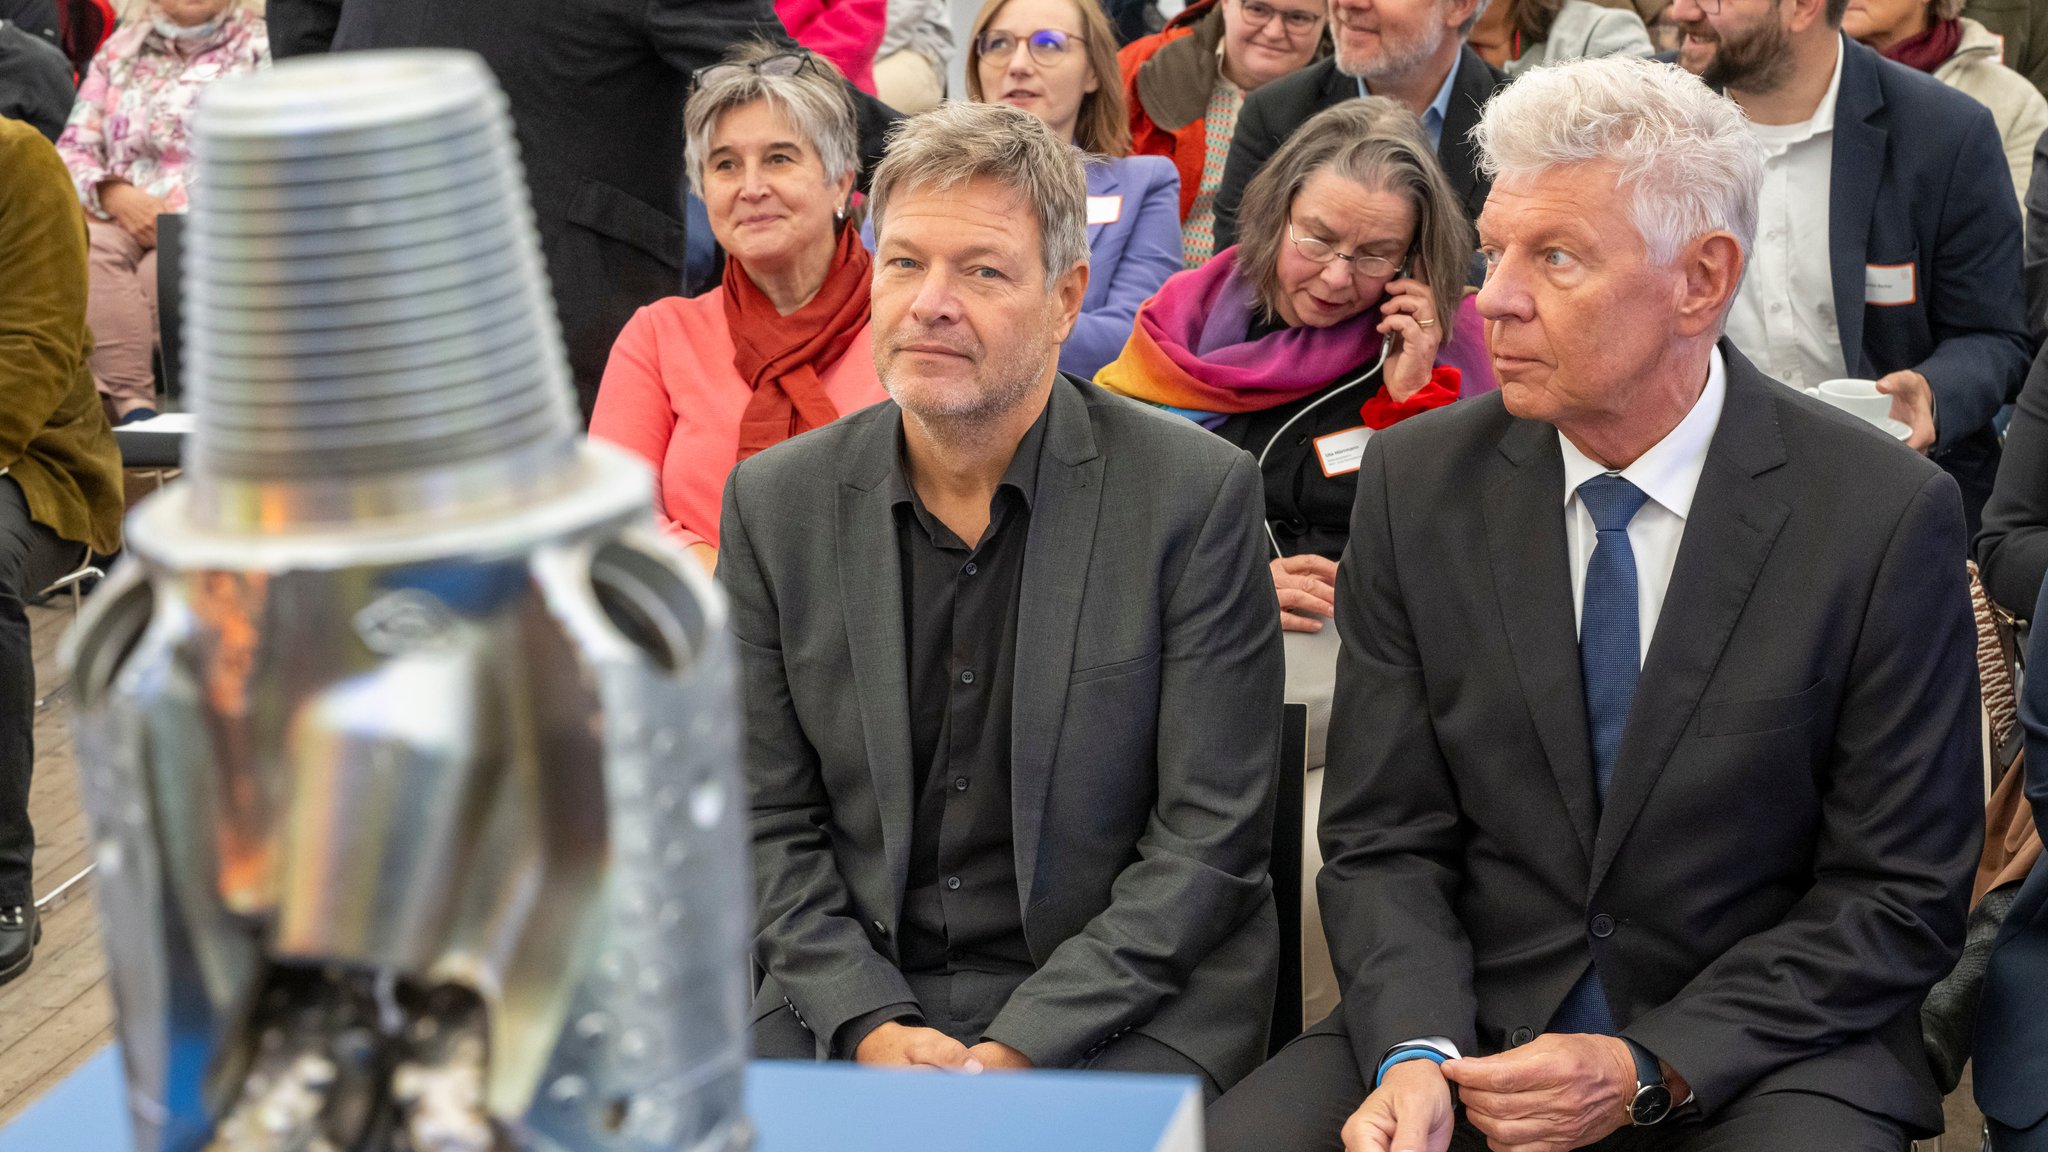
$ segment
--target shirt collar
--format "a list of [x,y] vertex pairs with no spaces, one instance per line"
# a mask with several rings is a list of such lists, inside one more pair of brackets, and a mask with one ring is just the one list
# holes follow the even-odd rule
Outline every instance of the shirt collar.
[[[1013,490],[1027,512],[1032,507],[1041,454],[1051,405],[1049,397],[1047,404],[1021,440],[996,490],[995,499],[1000,499],[1003,489]],[[888,483],[891,507],[907,504],[929,529],[928,513],[909,480],[902,431],[899,424],[897,435],[898,450]]]
[[[1704,467],[1705,460],[1725,403],[1725,365],[1718,347],[1712,350],[1706,386],[1688,414],[1664,437],[1619,474],[1680,520],[1686,519]],[[1611,470],[1587,457],[1560,432],[1558,438],[1562,454],[1565,477],[1564,501],[1568,508],[1582,482]]]
[[1839,34],[1835,41],[1836,57],[1829,85],[1811,117],[1805,122],[1783,125],[1764,125],[1751,123],[1752,130],[1766,146],[1781,149],[1810,140],[1817,136],[1830,134],[1833,130],[1846,52]]
[[[1441,148],[1441,136],[1447,116],[1454,86],[1463,58],[1462,49],[1459,56],[1455,58],[1436,95],[1421,116],[1421,123],[1433,147]],[[1363,77],[1356,79],[1360,98],[1371,94]]]

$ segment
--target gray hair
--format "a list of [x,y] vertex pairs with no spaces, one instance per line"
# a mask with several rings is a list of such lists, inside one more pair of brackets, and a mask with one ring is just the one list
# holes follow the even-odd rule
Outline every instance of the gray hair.
[[1409,272],[1431,288],[1442,333],[1451,331],[1462,298],[1473,245],[1471,228],[1416,115],[1386,96],[1350,99],[1321,111],[1300,126],[1255,175],[1242,196],[1238,220],[1237,272],[1254,290],[1262,316],[1269,320],[1277,315],[1281,294],[1278,265],[1294,202],[1311,178],[1325,171],[1365,188],[1392,193],[1408,202],[1415,221],[1407,259]]
[[1553,166],[1610,163],[1619,167],[1617,185],[1630,193],[1632,219],[1654,262],[1668,266],[1688,240],[1717,230],[1733,234],[1746,258],[1752,252],[1757,226],[1763,154],[1738,106],[1675,65],[1615,56],[1571,61],[1529,71],[1489,101],[1472,136],[1479,149],[1482,169],[1491,177],[1532,175]]
[[1029,204],[1040,230],[1042,260],[1048,280],[1090,262],[1086,220],[1087,186],[1079,151],[1070,144],[1059,140],[1038,118],[1008,105],[949,101],[936,109],[903,122],[893,131],[884,157],[873,176],[869,200],[875,235],[880,241],[890,200],[913,187],[942,191],[979,179],[989,180],[1021,195]]
[[[820,157],[827,183],[833,185],[858,169],[858,150],[854,108],[841,73],[822,56],[762,40],[740,44],[716,65],[699,71],[700,83],[691,93],[684,108],[686,168],[692,191],[703,196],[703,170],[718,121],[722,114],[763,100],[783,114]],[[754,68],[768,58],[797,53],[808,57],[808,65],[789,76],[768,76]]]

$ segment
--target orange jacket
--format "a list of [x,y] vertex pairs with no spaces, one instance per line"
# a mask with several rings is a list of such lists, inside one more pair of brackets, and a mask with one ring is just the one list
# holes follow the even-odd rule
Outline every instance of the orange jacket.
[[1162,129],[1152,121],[1138,95],[1138,72],[1163,46],[1194,34],[1203,17],[1216,7],[1218,0],[1200,0],[1175,17],[1161,32],[1132,41],[1120,50],[1118,59],[1129,114],[1134,154],[1163,156],[1173,161],[1180,176],[1179,216],[1184,223],[1199,191],[1206,146],[1206,116],[1199,116],[1175,130]]

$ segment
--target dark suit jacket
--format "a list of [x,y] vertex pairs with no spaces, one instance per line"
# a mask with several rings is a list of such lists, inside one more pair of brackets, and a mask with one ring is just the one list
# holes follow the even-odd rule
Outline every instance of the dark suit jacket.
[[[1321,110],[1359,96],[1358,80],[1339,72],[1334,58],[1326,58],[1291,75],[1268,83],[1247,96],[1241,109],[1215,205],[1217,251],[1237,242],[1236,217],[1245,189],[1261,167],[1301,124]],[[1492,184],[1479,170],[1477,153],[1468,137],[1485,103],[1507,80],[1467,46],[1461,50],[1437,155],[1470,220],[1476,220]]]
[[[1974,1095],[1984,1115],[2014,1130],[2036,1129],[2031,1140],[2010,1152],[2040,1152],[2048,1143],[2048,1049],[2048,867],[2036,864],[2007,914],[1989,962],[1980,1004],[1973,1060]],[[2048,627],[2036,626],[2029,642],[2028,665],[2037,672],[2023,682],[2020,717],[2025,727],[2027,790],[2039,828],[2048,836],[2048,674]],[[2033,609],[2031,619],[2042,620],[2042,612]]]
[[[1845,37],[1841,83],[1835,117],[1830,209],[1830,247],[1837,324],[1850,375],[1872,379],[1900,369],[1916,369],[1929,379],[1936,399],[1938,439],[1931,457],[1957,478],[1972,522],[1988,497],[1997,468],[2000,445],[1990,421],[2001,406],[2016,396],[2032,354],[2021,291],[2021,224],[1998,130],[1988,108],[1923,73],[1900,65]],[[1916,291],[1910,304],[1866,304],[1866,267],[1911,264]]]
[[2048,342],[2048,131],[2035,145],[2032,175],[2025,204],[2025,236],[2024,261],[2029,331],[2036,343]]
[[1967,897],[1982,838],[1978,701],[1960,509],[1954,483],[1916,454],[1762,375],[1726,343],[1727,391],[1603,807],[1591,764],[1564,520],[1564,472],[1555,428],[1509,416],[1499,396],[1480,397],[1387,429],[1366,446],[1349,547],[1339,569],[1337,620],[1342,638],[1322,812],[1321,907],[1360,1068],[1372,1068],[1389,1045],[1417,1036],[1446,1035],[1467,1051],[1498,1052],[1542,1032],[1594,955],[1622,1030],[1680,1070],[1710,1113],[1752,1087],[1817,1091],[1930,1132],[1942,1128],[1940,1101],[1921,1047],[1918,1003],[1960,954]]
[[1983,512],[1982,529],[1972,546],[1988,596],[2019,619],[2032,619],[2048,565],[2048,351],[2035,361],[2019,396],[2006,435],[1994,491]]
[[[1277,924],[1267,871],[1282,702],[1282,662],[1277,613],[1259,527],[1259,480],[1249,457],[1193,425],[1063,376],[1053,389],[1025,555],[1013,693],[1013,838],[1024,932],[1036,966],[988,1031],[1044,1066],[1073,1066],[1094,1045],[1131,1028],[1179,1050],[1227,1088],[1262,1059],[1277,961]],[[898,969],[897,941],[914,813],[902,595],[888,480],[899,450],[900,409],[887,401],[742,462],[727,485],[719,576],[729,590],[742,658],[759,920],[755,955],[764,972],[755,1018],[791,1003],[821,1039],[877,1008],[916,1000]]]
[[[319,52],[420,46],[465,48],[483,55],[507,93],[570,361],[586,422],[613,342],[637,309],[683,289],[683,108],[694,73],[750,37],[788,40],[769,0],[270,0],[266,14],[275,58]],[[856,100],[865,154],[878,158],[890,112],[864,95]]]

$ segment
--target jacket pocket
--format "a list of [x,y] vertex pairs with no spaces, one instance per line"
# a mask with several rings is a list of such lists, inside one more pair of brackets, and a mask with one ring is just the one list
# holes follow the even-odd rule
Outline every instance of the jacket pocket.
[[1774,731],[1798,726],[1813,718],[1826,698],[1829,681],[1824,677],[1808,688],[1792,695],[1733,701],[1703,702],[1700,709],[1698,727],[1700,736],[1715,736]]
[[679,271],[685,266],[684,224],[663,211],[609,184],[586,177],[581,181],[567,209],[566,220],[632,246]]
[[1086,684],[1139,672],[1156,665],[1159,659],[1157,651],[1140,656],[1091,666],[1083,669],[1077,669],[1070,673],[1069,689]]

